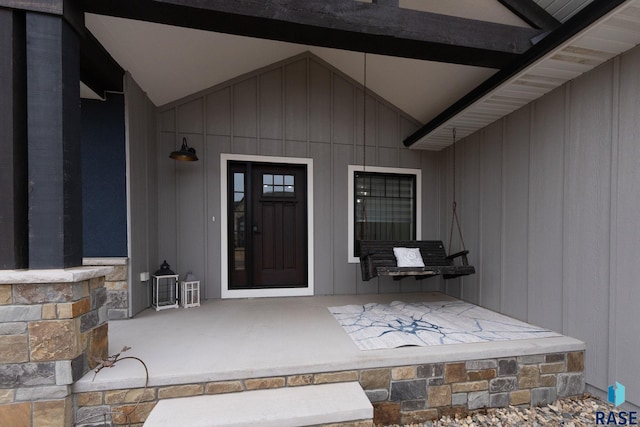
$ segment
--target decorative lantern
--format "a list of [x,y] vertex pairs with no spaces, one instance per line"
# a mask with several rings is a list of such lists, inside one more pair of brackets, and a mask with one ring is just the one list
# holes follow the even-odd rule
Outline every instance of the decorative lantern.
[[152,276],[152,304],[156,311],[178,307],[178,275],[171,270],[169,265],[165,260],[159,269]]
[[200,306],[200,281],[196,280],[194,275],[189,271],[181,283],[181,303],[184,308],[195,307]]

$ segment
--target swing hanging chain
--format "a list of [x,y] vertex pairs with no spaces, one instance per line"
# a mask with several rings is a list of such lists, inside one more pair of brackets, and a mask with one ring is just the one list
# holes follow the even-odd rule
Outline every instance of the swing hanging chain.
[[363,168],[366,172],[366,120],[367,88],[367,55],[364,51],[363,68]]
[[455,213],[456,199],[456,129],[454,128],[452,132],[453,136],[453,168],[452,166],[453,172],[453,201],[454,211]]
[[[364,52],[363,67],[363,172],[366,172],[366,133],[366,112],[367,70],[367,57],[366,52]],[[362,220],[360,228],[360,236],[361,240],[371,237],[369,235],[366,203],[367,199],[365,196],[362,200]]]
[[448,253],[451,254],[451,248],[453,236],[454,226],[454,222],[457,227],[460,240],[463,251],[466,251],[465,245],[460,224],[457,213],[456,188],[456,129],[454,128],[452,132],[453,136],[453,182],[453,189],[452,193],[453,197],[452,208],[452,218],[450,230],[449,242],[448,249]]

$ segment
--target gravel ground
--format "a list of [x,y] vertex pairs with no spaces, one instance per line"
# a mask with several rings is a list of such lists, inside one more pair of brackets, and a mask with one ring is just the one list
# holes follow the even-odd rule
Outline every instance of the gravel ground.
[[550,405],[535,407],[515,407],[488,409],[468,416],[451,418],[446,416],[438,420],[421,424],[412,424],[404,427],[499,427],[518,426],[541,427],[550,426],[583,427],[595,425],[597,411],[603,411],[607,414],[614,408],[610,404],[585,393],[584,397],[560,399]]

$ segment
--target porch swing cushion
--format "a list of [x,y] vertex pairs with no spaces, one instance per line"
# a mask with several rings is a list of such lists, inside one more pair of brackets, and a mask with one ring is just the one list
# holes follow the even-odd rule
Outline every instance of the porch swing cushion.
[[[360,240],[359,244],[360,252],[360,262],[363,282],[378,276],[391,276],[395,280],[399,280],[405,277],[413,276],[417,279],[422,279],[438,275],[442,275],[444,279],[448,279],[475,273],[475,268],[469,265],[467,257],[468,251],[465,250],[451,255],[446,254],[442,241],[436,240],[412,241],[374,241]],[[403,266],[397,262],[394,252],[396,248],[410,248],[417,249],[421,256],[424,266]],[[453,263],[457,258],[461,260],[457,263]]]
[[394,247],[393,250],[395,257],[397,261],[397,267],[425,267],[419,248]]

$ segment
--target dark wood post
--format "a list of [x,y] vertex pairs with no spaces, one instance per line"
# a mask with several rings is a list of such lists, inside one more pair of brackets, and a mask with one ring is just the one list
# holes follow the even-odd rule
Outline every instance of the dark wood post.
[[0,77],[0,143],[0,192],[2,199],[0,206],[0,269],[20,269],[28,267],[27,174],[27,140],[26,71],[25,13],[10,9],[0,9]]
[[82,215],[80,126],[79,65],[79,37],[63,16],[26,12],[27,105],[29,210],[29,269],[74,267],[82,265]]

